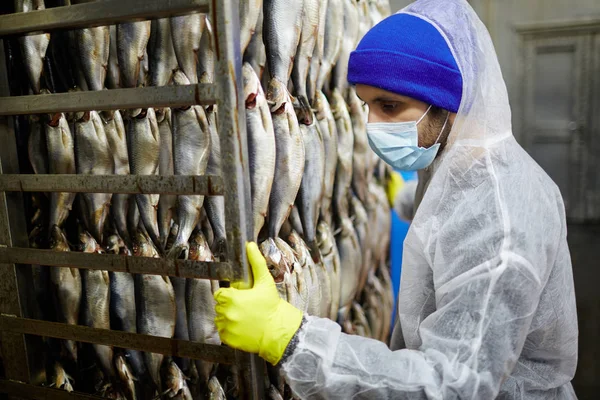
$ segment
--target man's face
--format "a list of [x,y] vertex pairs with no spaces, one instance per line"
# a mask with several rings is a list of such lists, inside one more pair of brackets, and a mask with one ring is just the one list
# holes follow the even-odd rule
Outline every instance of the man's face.
[[[428,109],[429,105],[421,101],[394,93],[378,88],[361,84],[356,84],[356,91],[359,98],[367,104],[369,109],[368,120],[369,123],[383,122],[401,122],[418,121]],[[432,107],[426,116],[418,125],[419,141],[419,146],[427,148],[434,145],[444,125],[448,112],[440,108]],[[445,144],[453,122],[455,114],[450,113],[448,121],[439,141],[443,148]]]

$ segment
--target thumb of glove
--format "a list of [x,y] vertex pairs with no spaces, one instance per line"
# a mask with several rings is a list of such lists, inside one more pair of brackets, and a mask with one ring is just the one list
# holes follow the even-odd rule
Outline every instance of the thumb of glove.
[[254,287],[261,286],[265,284],[275,283],[269,271],[267,266],[266,261],[255,242],[248,242],[246,245],[246,250],[249,262],[251,264],[254,281]]
[[246,253],[252,272],[252,276],[249,282],[236,282],[231,284],[231,287],[240,290],[246,290],[261,285],[261,282],[267,284],[271,281],[274,281],[268,269],[265,259],[259,249],[258,245],[254,242],[246,242]]

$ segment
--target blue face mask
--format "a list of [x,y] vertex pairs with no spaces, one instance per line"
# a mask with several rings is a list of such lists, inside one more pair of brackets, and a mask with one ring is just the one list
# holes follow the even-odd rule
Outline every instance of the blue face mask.
[[427,114],[431,108],[431,105],[418,121],[387,123],[367,123],[367,134],[370,147],[381,159],[396,169],[406,171],[413,171],[426,168],[433,162],[439,150],[440,145],[438,142],[446,126],[449,114],[434,145],[428,148],[418,147],[418,133],[417,126]]

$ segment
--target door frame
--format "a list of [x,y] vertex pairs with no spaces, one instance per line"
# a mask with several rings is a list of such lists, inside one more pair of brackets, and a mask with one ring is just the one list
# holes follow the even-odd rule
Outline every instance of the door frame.
[[[591,114],[600,114],[590,110],[600,110],[600,77],[600,57],[598,53],[600,48],[600,18],[583,18],[578,20],[556,21],[541,23],[528,23],[515,25],[515,30],[518,35],[519,55],[516,61],[517,81],[520,83],[516,114],[516,126],[518,135],[527,151],[534,145],[534,139],[528,127],[533,110],[529,109],[532,104],[533,86],[526,83],[531,74],[535,53],[539,46],[576,46],[575,74],[580,74],[579,80],[575,75],[575,81],[580,83],[574,94],[573,105],[576,117],[575,136],[570,151],[569,181],[571,186],[568,194],[563,194],[570,202],[568,218],[570,222],[586,222],[600,218],[600,178],[592,179],[598,175],[591,166],[600,166],[600,156],[597,155],[600,148],[598,136],[600,132],[600,116],[595,117]],[[592,85],[598,87],[596,91],[592,91]],[[598,70],[594,73],[594,64]],[[596,98],[592,100],[592,92]],[[598,80],[595,84],[592,79]]]

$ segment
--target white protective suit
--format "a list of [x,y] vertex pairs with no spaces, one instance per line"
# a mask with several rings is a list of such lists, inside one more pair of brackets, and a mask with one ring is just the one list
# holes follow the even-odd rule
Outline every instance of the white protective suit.
[[427,186],[405,241],[399,305],[399,322],[392,339],[392,350],[376,340],[342,334],[338,325],[330,320],[310,317],[298,333],[297,347],[281,366],[291,388],[300,398],[321,399],[576,399],[570,382],[576,370],[578,332],[571,262],[567,245],[564,206],[557,186],[516,142],[511,131],[511,116],[506,88],[489,34],[466,0],[419,0],[401,11],[425,19],[434,25],[446,39],[463,76],[462,102],[445,150],[429,169],[430,181],[420,183]]

